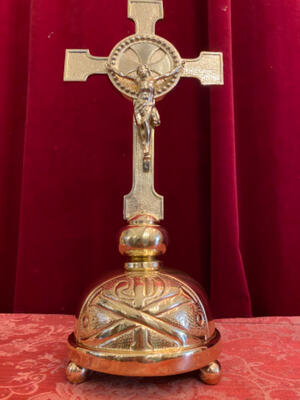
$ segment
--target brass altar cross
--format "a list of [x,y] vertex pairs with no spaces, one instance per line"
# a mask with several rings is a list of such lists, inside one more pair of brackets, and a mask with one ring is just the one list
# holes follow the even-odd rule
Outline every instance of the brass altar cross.
[[133,184],[131,192],[124,197],[124,218],[128,220],[139,214],[146,214],[151,215],[158,221],[163,219],[163,197],[157,194],[154,188],[154,128],[159,125],[160,121],[158,112],[155,106],[155,99],[161,98],[175,87],[181,77],[188,77],[197,78],[204,85],[223,85],[223,64],[222,53],[214,52],[201,52],[198,58],[192,59],[182,59],[174,46],[165,39],[155,35],[155,25],[157,21],[163,18],[163,7],[162,0],[128,0],[128,17],[135,22],[136,33],[120,41],[112,50],[108,57],[96,57],[91,55],[89,50],[67,49],[65,58],[64,81],[86,81],[91,74],[107,74],[115,87],[127,97],[133,100],[134,106],[133,139]]

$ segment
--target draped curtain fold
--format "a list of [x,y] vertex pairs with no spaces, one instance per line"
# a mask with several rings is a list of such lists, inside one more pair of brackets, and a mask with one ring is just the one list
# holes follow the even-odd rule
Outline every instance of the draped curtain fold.
[[[157,24],[157,33],[172,42],[184,58],[195,58],[201,50],[222,51],[224,55],[225,86],[202,88],[196,80],[182,78],[177,88],[158,104],[162,122],[155,135],[155,179],[157,192],[165,196],[165,219],[162,223],[168,230],[171,240],[164,262],[167,267],[185,270],[207,289],[215,317],[300,314],[299,268],[300,200],[299,94],[300,84],[300,3],[277,0],[190,0],[185,3],[164,0],[165,19]],[[107,271],[122,267],[123,261],[117,250],[117,234],[122,224],[122,195],[129,192],[131,184],[132,105],[119,95],[105,76],[92,76],[84,83],[62,82],[65,48],[87,48],[93,55],[106,56],[117,42],[134,31],[134,26],[127,18],[127,0],[87,0],[54,0],[50,2],[39,0],[5,0],[0,3],[0,43],[2,51],[0,107],[0,312],[74,313],[83,293]]]
[[[232,6],[229,0],[210,0],[209,5],[209,28],[210,48],[222,49],[224,57],[224,73],[225,85],[223,90],[211,89],[211,119],[211,233],[211,300],[213,308],[216,314],[222,316],[238,315],[251,316],[251,302],[247,282],[245,267],[240,247],[240,226],[238,204],[236,145],[235,112],[234,105],[234,88],[232,34]],[[231,309],[229,313],[225,310]]]

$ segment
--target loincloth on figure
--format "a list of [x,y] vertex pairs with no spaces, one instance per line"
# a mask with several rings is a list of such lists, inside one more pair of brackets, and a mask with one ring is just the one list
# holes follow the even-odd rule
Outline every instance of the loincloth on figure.
[[146,122],[148,122],[154,127],[159,125],[160,123],[160,117],[158,111],[153,102],[149,104],[149,102],[142,101],[138,98],[134,103],[134,114],[137,125],[142,125]]

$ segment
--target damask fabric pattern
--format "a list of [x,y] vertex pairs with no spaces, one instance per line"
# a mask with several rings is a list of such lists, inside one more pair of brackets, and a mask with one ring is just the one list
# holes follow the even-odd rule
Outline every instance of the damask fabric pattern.
[[223,337],[223,351],[220,358],[223,368],[223,378],[219,385],[212,387],[200,383],[194,373],[171,377],[155,378],[135,378],[117,377],[101,374],[93,374],[87,382],[77,386],[66,382],[64,370],[67,361],[66,344],[67,335],[73,330],[74,318],[66,315],[58,315],[0,314],[0,400],[97,400],[116,400],[121,398],[125,400],[198,400],[233,400],[237,399],[258,400],[300,400],[300,317],[274,317],[251,319],[225,319],[215,321]]

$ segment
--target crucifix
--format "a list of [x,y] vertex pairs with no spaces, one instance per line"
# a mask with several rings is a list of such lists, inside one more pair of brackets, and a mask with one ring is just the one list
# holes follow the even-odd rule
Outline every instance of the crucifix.
[[76,325],[75,331],[68,339],[70,359],[66,372],[70,382],[79,383],[86,379],[88,370],[112,373],[120,375],[143,376],[171,375],[199,369],[201,381],[210,384],[218,383],[221,375],[221,368],[217,358],[220,352],[220,336],[205,308],[205,296],[201,290],[192,289],[184,278],[175,275],[162,268],[158,257],[166,252],[166,231],[158,224],[163,218],[163,198],[154,190],[154,130],[161,123],[156,103],[176,86],[181,77],[196,78],[204,85],[223,85],[223,63],[222,52],[201,52],[197,59],[182,59],[174,46],[165,39],[155,34],[155,23],[163,17],[163,0],[128,0],[128,17],[135,22],[135,33],[117,43],[108,57],[97,57],[90,54],[89,50],[67,49],[65,58],[64,81],[86,81],[91,74],[107,74],[114,87],[133,103],[133,184],[130,193],[124,197],[124,218],[129,224],[121,230],[119,242],[119,251],[127,257],[124,275],[119,275],[103,282],[92,291],[83,304]]

